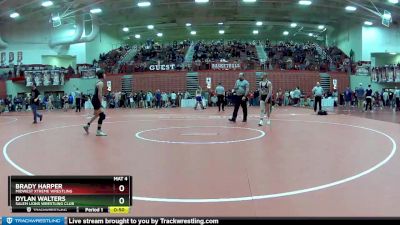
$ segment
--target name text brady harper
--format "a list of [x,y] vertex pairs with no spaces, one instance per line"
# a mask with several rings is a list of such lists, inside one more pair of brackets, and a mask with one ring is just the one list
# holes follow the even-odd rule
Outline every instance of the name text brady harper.
[[21,183],[22,184],[15,184],[16,191],[17,190],[26,189],[30,190],[37,189],[63,189],[63,184],[49,183],[39,183],[35,184],[29,183],[25,184]]

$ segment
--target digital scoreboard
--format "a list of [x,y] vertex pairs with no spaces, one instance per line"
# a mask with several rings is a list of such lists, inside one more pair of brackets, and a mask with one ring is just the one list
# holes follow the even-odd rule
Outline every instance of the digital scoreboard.
[[12,212],[19,213],[91,213],[128,213],[132,203],[132,176],[8,176],[8,191],[9,195],[8,202]]

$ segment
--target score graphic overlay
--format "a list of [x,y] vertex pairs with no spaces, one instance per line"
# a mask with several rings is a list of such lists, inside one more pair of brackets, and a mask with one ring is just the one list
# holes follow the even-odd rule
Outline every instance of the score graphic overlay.
[[128,213],[132,203],[132,176],[8,176],[8,191],[9,195],[8,202],[12,212],[19,213],[58,213],[62,212],[81,213]]

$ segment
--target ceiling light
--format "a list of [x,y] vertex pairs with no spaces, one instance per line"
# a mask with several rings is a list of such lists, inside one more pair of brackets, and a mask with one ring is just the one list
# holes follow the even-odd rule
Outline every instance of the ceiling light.
[[157,33],[158,38],[159,37],[162,37],[163,35],[163,33]]
[[129,32],[129,28],[128,27],[124,27],[122,30],[125,32]]
[[387,20],[390,20],[392,18],[391,13],[384,13],[383,18]]
[[319,25],[318,28],[319,29],[321,30],[325,28],[325,26],[323,25]]
[[373,25],[373,23],[369,21],[365,21],[364,24],[365,25],[369,26]]
[[223,30],[219,30],[219,34],[224,34],[226,32]]
[[256,34],[254,35],[259,34],[259,31],[257,30],[253,30],[253,34]]
[[196,35],[198,33],[195,31],[191,31],[191,33],[190,31],[191,35]]
[[48,7],[53,5],[53,2],[51,1],[46,1],[41,4],[43,7]]
[[10,14],[11,19],[12,18],[16,18],[20,16],[19,14],[20,13],[14,12]]
[[68,32],[67,30],[67,35],[70,36],[76,35],[75,34],[75,30],[69,30]]
[[243,2],[248,3],[252,3],[257,1],[255,0],[243,0]]
[[151,5],[151,2],[147,1],[142,1],[144,2],[140,2],[136,4],[140,7],[147,7]]
[[207,3],[210,1],[208,0],[195,0],[196,3]]
[[190,27],[191,25],[191,23],[186,23],[186,27]]
[[259,21],[257,22],[256,23],[257,26],[262,26],[263,24],[263,22]]
[[301,5],[306,5],[307,6],[312,4],[312,1],[306,0],[300,0],[298,3]]
[[393,52],[391,53],[388,54],[394,55],[398,54]]
[[135,37],[136,39],[140,39],[141,37],[141,35],[140,34],[136,34]]
[[154,25],[148,25],[147,28],[151,30],[154,29]]
[[389,2],[395,4],[399,3],[399,0],[388,0]]
[[284,35],[286,36],[290,34],[289,33],[288,31],[284,31],[283,34]]
[[346,6],[345,10],[346,9],[348,11],[355,11],[358,9],[356,7],[352,6]]
[[53,19],[51,20],[56,21],[62,19],[58,16],[56,16],[51,18]]
[[91,8],[90,13],[95,14],[101,13],[103,11],[99,8],[94,8],[96,9],[92,9]]
[[289,25],[293,28],[297,27],[297,23],[292,23]]
[[312,37],[314,34],[313,33],[309,33],[308,36]]
[[223,25],[224,23],[223,22],[219,22],[218,25]]

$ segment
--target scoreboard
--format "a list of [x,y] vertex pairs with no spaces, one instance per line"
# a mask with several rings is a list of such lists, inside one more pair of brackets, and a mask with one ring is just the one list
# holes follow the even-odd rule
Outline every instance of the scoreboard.
[[8,204],[11,208],[11,211],[17,213],[82,213],[129,213],[129,210],[132,205],[132,176],[8,176]]

